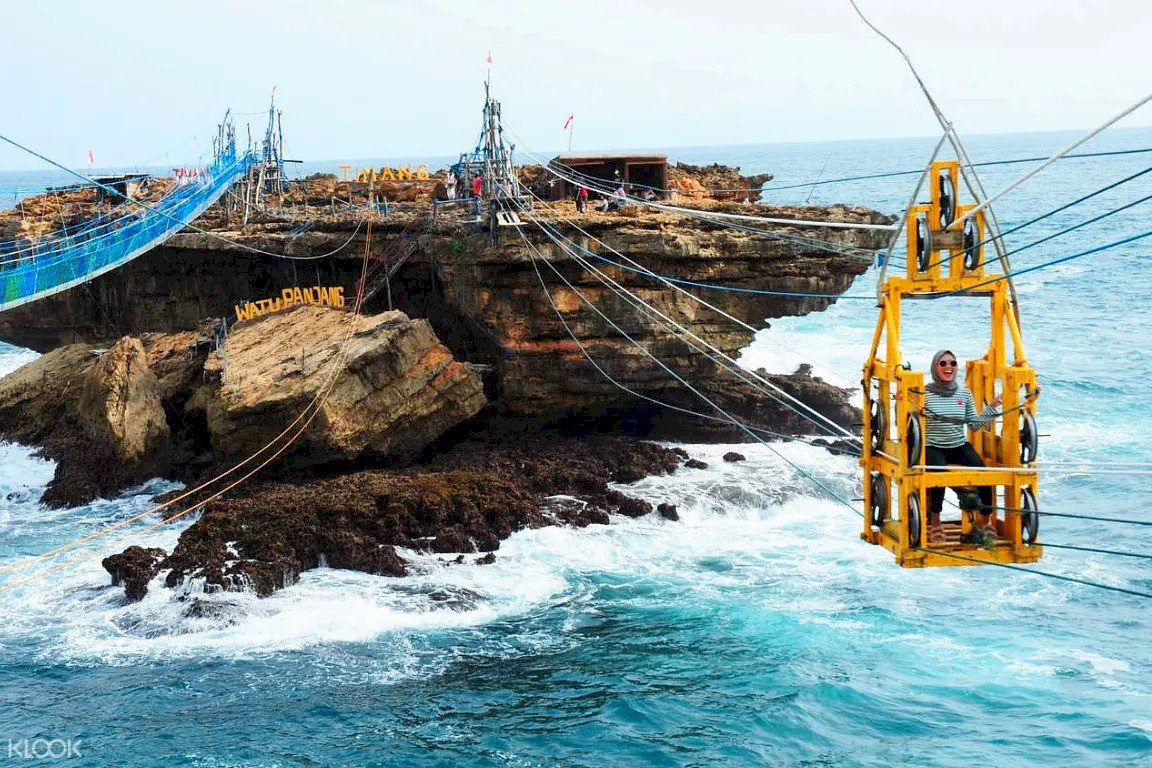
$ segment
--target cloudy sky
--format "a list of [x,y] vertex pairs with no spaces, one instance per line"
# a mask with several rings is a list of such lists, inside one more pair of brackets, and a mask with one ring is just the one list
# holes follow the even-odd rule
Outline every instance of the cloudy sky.
[[[4,108],[0,110],[0,132],[68,165],[81,167],[91,148],[102,166],[189,162],[209,147],[213,127],[227,106],[240,113],[259,113],[276,85],[289,156],[312,160],[453,155],[472,146],[478,133],[489,51],[493,92],[503,103],[505,124],[525,147],[545,151],[568,146],[562,124],[574,112],[573,149],[664,147],[933,135],[936,121],[902,58],[859,20],[846,0],[166,0],[44,0],[10,5],[4,11]],[[949,119],[965,134],[1092,128],[1152,92],[1152,3],[1142,0],[972,0],[964,4],[894,0],[856,0],[872,21],[905,48]],[[40,161],[0,145],[0,169],[42,169]],[[1152,125],[1152,104],[1123,121],[1123,126]],[[262,132],[260,115],[240,117]]]

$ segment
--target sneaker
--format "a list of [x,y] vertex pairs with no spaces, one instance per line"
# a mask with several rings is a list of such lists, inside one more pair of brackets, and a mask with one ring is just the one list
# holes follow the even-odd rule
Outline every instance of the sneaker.
[[990,550],[996,548],[996,538],[993,533],[985,529],[974,529],[960,536],[962,543],[971,545]]

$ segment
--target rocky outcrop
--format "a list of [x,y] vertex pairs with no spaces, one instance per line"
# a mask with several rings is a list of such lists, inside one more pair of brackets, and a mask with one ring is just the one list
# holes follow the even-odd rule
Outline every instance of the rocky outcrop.
[[677,190],[679,195],[692,199],[709,199],[738,201],[748,199],[754,201],[758,199],[762,185],[773,178],[773,174],[768,173],[745,176],[740,173],[739,167],[731,167],[715,163],[711,165],[701,166],[680,162],[668,167],[668,188]]
[[411,320],[397,311],[366,317],[322,307],[305,306],[237,326],[220,349],[208,355],[210,340],[193,333],[125,337],[107,351],[75,345],[55,350],[0,380],[0,438],[38,446],[42,454],[59,462],[43,501],[55,505],[81,504],[159,475],[187,481],[212,471],[217,465],[246,458],[268,445],[284,447],[288,437],[297,437],[278,459],[295,467],[354,460],[371,454],[402,465],[445,432],[477,413],[486,404],[480,377],[461,364],[439,343],[426,320]]
[[273,441],[304,413],[307,424],[289,452],[295,466],[353,459],[368,453],[387,456],[391,462],[405,463],[448,429],[476,414],[486,402],[480,377],[458,362],[438,340],[427,320],[413,320],[396,311],[366,317],[314,306],[301,306],[283,313],[240,324],[229,334],[226,346],[209,357],[204,369],[208,382],[189,406],[203,408],[216,455],[226,461],[245,457]]
[[159,563],[166,557],[166,552],[160,548],[143,548],[139,546],[132,546],[120,553],[104,558],[101,564],[112,576],[112,586],[123,586],[126,598],[131,601],[137,601],[143,598],[147,593],[149,582],[160,572]]
[[523,433],[510,442],[481,430],[429,464],[407,472],[363,471],[341,476],[271,483],[245,488],[235,496],[206,504],[202,517],[182,534],[170,557],[157,558],[157,550],[134,547],[103,562],[131,600],[142,597],[150,579],[166,570],[165,585],[176,588],[192,578],[203,583],[208,591],[250,589],[264,596],[295,582],[301,572],[322,565],[388,576],[406,576],[408,566],[395,548],[431,553],[497,552],[501,541],[519,529],[558,524],[585,525],[608,522],[610,513],[637,515],[653,511],[648,503],[609,489],[607,483],[674,471],[685,454],[652,444],[605,437],[582,441],[551,432]]
[[125,337],[94,361],[84,376],[77,406],[77,419],[88,428],[89,437],[109,444],[115,456],[123,463],[136,462],[160,450],[169,437],[169,430],[161,403],[159,383],[149,366],[144,346],[137,338]]
[[[472,333],[464,339],[458,330],[456,344],[469,359],[494,366],[500,395],[499,406],[511,414],[537,414],[594,407],[618,396],[626,389],[658,397],[682,387],[677,375],[692,382],[723,381],[725,387],[735,386],[715,358],[716,351],[733,357],[754,338],[752,329],[766,327],[766,318],[801,315],[827,308],[868,267],[870,250],[886,240],[886,231],[779,228],[777,240],[672,213],[644,212],[634,216],[613,212],[588,214],[585,221],[554,223],[558,236],[575,242],[571,249],[542,235],[509,236],[494,247],[487,235],[456,233],[450,241],[438,231],[420,239],[426,253],[436,253],[435,267],[443,297],[415,311],[451,331],[463,317]],[[778,208],[772,213],[789,218],[882,223],[885,218],[866,209]],[[738,289],[731,291],[667,284],[644,272]],[[567,207],[569,202],[555,204],[567,217]],[[718,212],[740,209],[720,206]]]
[[54,478],[42,500],[47,504],[59,506],[84,503],[168,472],[169,432],[158,385],[140,340],[126,337],[107,350],[92,350],[86,344],[60,348],[0,379],[0,438],[37,446],[41,454],[58,462]]

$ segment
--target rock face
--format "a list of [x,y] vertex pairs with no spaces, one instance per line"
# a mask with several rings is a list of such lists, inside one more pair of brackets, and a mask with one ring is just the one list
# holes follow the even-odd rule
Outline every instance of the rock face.
[[[240,324],[229,336],[225,347],[211,356],[204,368],[208,382],[192,405],[203,407],[212,441],[220,459],[231,460],[249,455],[275,439],[301,414],[307,412],[307,426],[290,451],[295,465],[350,460],[371,451],[403,464],[451,427],[476,414],[486,403],[480,378],[458,362],[438,340],[427,320],[412,320],[397,311],[371,316],[360,316],[313,306],[302,306],[283,313]],[[318,410],[308,406],[319,399]]]
[[[483,330],[471,338],[471,359],[496,367],[501,407],[510,413],[535,414],[593,407],[628,390],[656,396],[683,389],[673,372],[690,381],[728,379],[713,356],[717,351],[733,357],[754,338],[750,328],[765,328],[765,318],[800,315],[824,309],[869,266],[871,250],[889,237],[885,231],[779,228],[780,241],[699,221],[676,214],[643,212],[635,214],[589,213],[578,229],[559,221],[554,225],[560,237],[575,240],[575,250],[534,234],[507,237],[494,247],[484,234],[460,236],[448,243],[436,232],[420,240],[427,253],[437,253],[435,265],[444,296],[437,306],[422,306],[416,311],[448,327],[445,306]],[[778,216],[881,224],[885,218],[864,209],[776,208]],[[645,274],[644,270],[686,281],[703,282],[738,289],[731,291],[669,285]],[[773,295],[773,291],[809,294],[802,296]],[[831,241],[828,247],[810,238]],[[655,311],[639,307],[641,300]]]
[[98,357],[85,374],[77,408],[77,415],[81,423],[87,425],[93,438],[109,442],[114,453],[122,462],[135,462],[160,449],[169,437],[169,429],[161,403],[158,379],[150,369],[143,344],[137,339],[125,336],[110,349]]
[[217,464],[245,458],[284,434],[305,429],[279,460],[297,467],[350,460],[372,454],[401,465],[449,429],[477,413],[486,404],[480,377],[458,362],[436,338],[426,320],[411,320],[399,312],[363,317],[333,309],[305,306],[237,326],[224,347],[208,356],[208,340],[194,333],[146,335],[139,339],[126,337],[104,352],[78,344],[55,350],[0,380],[0,438],[39,446],[43,454],[58,461],[56,476],[45,495],[45,504],[81,504],[159,475],[187,481],[212,470]]

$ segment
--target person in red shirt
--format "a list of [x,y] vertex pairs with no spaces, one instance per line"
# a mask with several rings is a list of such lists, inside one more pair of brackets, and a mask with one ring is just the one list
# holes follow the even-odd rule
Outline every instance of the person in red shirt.
[[474,213],[478,218],[481,214],[481,198],[483,191],[483,178],[481,173],[477,172],[472,181],[471,188],[474,201]]
[[589,195],[588,187],[580,184],[576,196],[576,207],[578,212],[584,212]]

